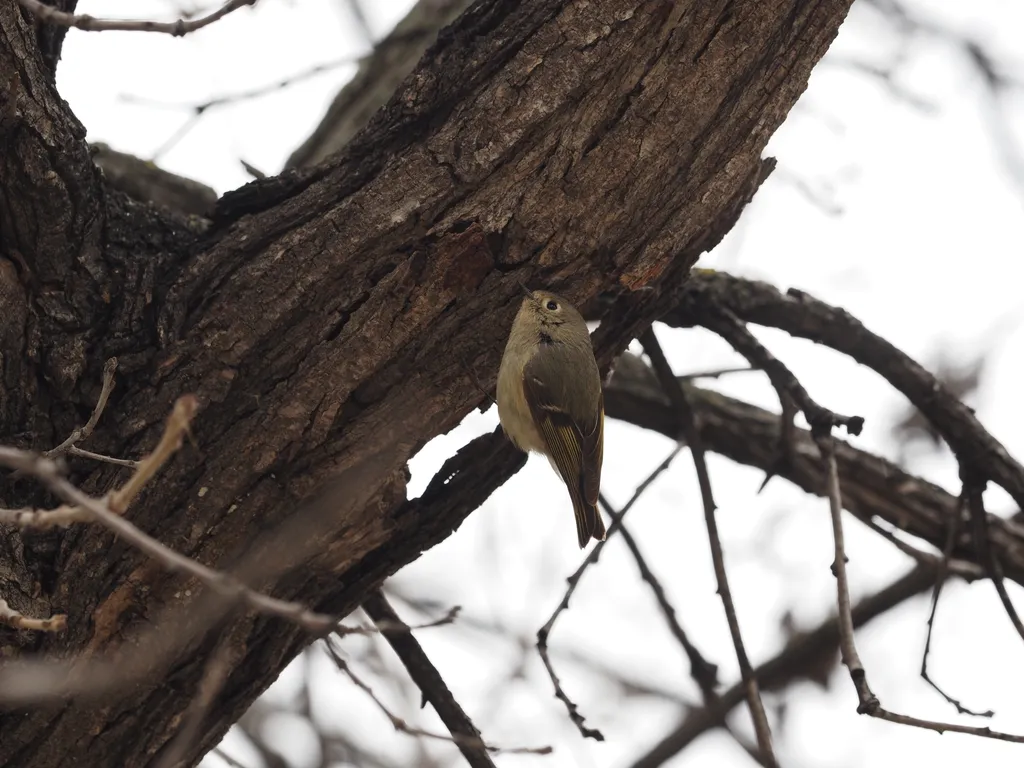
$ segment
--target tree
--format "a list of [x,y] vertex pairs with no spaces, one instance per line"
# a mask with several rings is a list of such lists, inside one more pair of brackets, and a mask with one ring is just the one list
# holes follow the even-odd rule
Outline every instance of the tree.
[[[1,10],[3,70],[20,75],[4,88],[2,243],[5,315],[0,441],[37,450],[57,445],[89,419],[103,388],[105,361],[117,357],[117,383],[90,439],[90,450],[112,457],[138,457],[154,449],[176,401],[188,411],[195,443],[165,462],[130,511],[132,525],[175,550],[285,600],[341,616],[373,600],[381,581],[447,535],[523,462],[499,434],[482,437],[452,458],[421,498],[407,501],[405,463],[427,440],[452,428],[487,396],[522,279],[554,285],[602,320],[595,346],[605,367],[657,317],[707,325],[771,373],[787,409],[801,408],[827,446],[834,414],[816,407],[743,333],[742,321],[764,321],[810,335],[814,304],[790,317],[793,301],[723,277],[686,278],[697,257],[724,237],[773,164],[760,158],[766,141],[786,115],[845,16],[849,3],[743,2],[721,9],[658,4],[481,3],[456,18],[365,128],[336,142],[342,153],[228,193],[207,221],[156,208],[117,191],[96,170],[82,130],[51,85],[61,37],[27,1]],[[211,583],[183,579],[103,528],[78,526],[56,533],[10,532],[8,603],[23,617],[69,616],[63,634],[8,633],[8,656],[53,652],[69,658],[123,658],[134,645],[146,682],[106,692],[102,709],[78,698],[55,711],[36,709],[0,718],[0,755],[17,765],[61,765],[72,743],[91,765],[143,765],[174,738],[215,658],[231,660],[182,756],[193,764],[311,639],[307,626],[211,599]],[[933,381],[900,356],[892,378],[952,444],[971,472],[969,488],[991,478],[1022,499],[1021,471],[958,402],[931,395]],[[70,465],[74,484],[95,496],[123,485],[131,470],[74,459]],[[0,498],[7,508],[54,506],[36,482],[7,477]],[[766,449],[780,475],[800,476],[787,439]],[[948,520],[929,517],[913,532],[942,547]],[[714,404],[691,392],[705,441]],[[145,625],[179,626],[174,643],[161,645]],[[277,549],[304,551],[307,557],[263,568]],[[670,398],[682,398],[661,366],[660,380]],[[1010,576],[1013,547],[1004,546],[1002,566]],[[764,416],[747,414],[745,438]],[[641,415],[665,403],[649,395]],[[962,559],[987,565],[965,545]]]

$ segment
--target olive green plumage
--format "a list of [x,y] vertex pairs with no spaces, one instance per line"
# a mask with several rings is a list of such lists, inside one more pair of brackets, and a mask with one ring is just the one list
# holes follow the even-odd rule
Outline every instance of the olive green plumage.
[[498,375],[497,400],[500,421],[506,434],[522,450],[543,453],[566,485],[573,505],[580,548],[585,547],[590,538],[605,539],[605,527],[597,507],[603,456],[603,431],[604,413],[601,380],[586,323],[578,311],[561,297],[546,291],[527,292],[513,324]]

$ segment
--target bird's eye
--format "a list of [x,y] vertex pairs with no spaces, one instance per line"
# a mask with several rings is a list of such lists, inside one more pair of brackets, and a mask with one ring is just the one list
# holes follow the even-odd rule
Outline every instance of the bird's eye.
[[559,306],[557,302],[553,300],[548,300],[545,305],[548,310],[552,311],[556,311]]

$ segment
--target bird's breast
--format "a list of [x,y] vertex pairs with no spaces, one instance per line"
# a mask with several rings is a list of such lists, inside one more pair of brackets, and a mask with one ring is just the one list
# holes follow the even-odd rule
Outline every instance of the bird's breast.
[[534,424],[532,415],[523,390],[521,373],[516,370],[516,366],[503,366],[499,372],[499,383],[497,389],[497,403],[500,421],[503,429],[516,446],[525,451],[533,451],[545,453],[545,447],[542,439]]

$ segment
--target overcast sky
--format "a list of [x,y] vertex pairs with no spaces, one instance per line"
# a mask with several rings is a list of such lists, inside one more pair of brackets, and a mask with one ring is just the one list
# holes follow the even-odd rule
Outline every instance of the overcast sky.
[[[857,5],[797,106],[767,148],[780,164],[724,243],[702,264],[800,289],[845,309],[919,361],[968,362],[983,351],[990,359],[973,405],[983,423],[1017,458],[1024,458],[1024,301],[1020,300],[1024,246],[1024,174],[1016,179],[993,137],[993,109],[977,73],[950,46],[929,37],[901,40],[871,7]],[[165,146],[190,119],[188,105],[272,83],[316,64],[354,59],[368,50],[344,2],[266,0],[186,39],[131,33],[69,33],[58,75],[58,87],[95,140],[226,191],[248,181],[241,159],[271,174],[310,132],[355,65],[343,65],[273,95],[210,111],[172,146]],[[554,757],[502,756],[500,765],[624,767],[667,732],[682,716],[678,705],[652,697],[618,700],[615,687],[558,652],[575,650],[690,701],[699,700],[685,662],[624,546],[616,538],[587,576],[550,639],[564,685],[606,743],[582,742],[557,700],[534,651],[521,678],[504,683],[522,656],[516,642],[460,626],[424,631],[419,639],[490,742],[506,746],[552,744]],[[580,563],[568,498],[544,459],[535,457],[453,535],[391,581],[404,594],[464,606],[466,614],[530,640],[561,598],[565,578]],[[755,664],[783,647],[780,616],[789,610],[800,627],[810,627],[835,605],[827,505],[775,480],[758,496],[761,474],[711,456],[710,462],[730,576],[748,652]],[[805,683],[792,689],[785,724],[775,735],[782,764],[798,767],[1021,765],[1024,746],[913,730],[857,716],[855,694],[844,670],[835,670],[828,691]],[[738,673],[712,572],[705,529],[689,455],[683,452],[630,515],[632,531],[694,640],[730,685]],[[997,711],[992,728],[1024,733],[1024,649],[987,582],[948,588],[940,609],[932,664],[935,677],[968,706]],[[895,459],[898,451],[890,430],[905,404],[879,377],[828,351],[774,332],[757,332],[820,402],[837,411],[864,415],[867,428],[853,444]],[[917,677],[928,606],[922,597],[857,634],[872,687],[890,710],[946,720],[956,714]],[[1017,0],[915,0],[906,4],[915,14],[973,37],[1024,75],[1024,5]],[[323,723],[366,733],[358,739],[410,762],[422,747],[393,729],[369,701],[323,661],[314,694]],[[604,491],[618,505],[672,449],[672,441],[611,420],[606,427]],[[848,517],[848,549],[853,597],[871,592],[910,568],[910,560]],[[738,363],[724,344],[705,332],[659,330],[659,336],[678,373]],[[498,423],[493,409],[428,445],[412,463],[415,494],[453,450]],[[692,768],[753,765],[726,734],[712,732],[667,765]],[[920,448],[907,457],[910,468],[957,494],[956,466],[949,455]],[[776,397],[760,375],[744,374],[714,382],[724,391],[777,411]],[[276,729],[298,745],[286,751],[297,767],[311,764],[316,748],[298,720],[278,720]],[[383,37],[411,3],[363,0],[374,36]],[[379,693],[411,721],[443,730],[432,713],[384,682]],[[1000,120],[1024,149],[1024,89],[1008,95]],[[893,88],[848,66],[851,60],[885,66],[899,61],[894,87],[920,104],[894,98]],[[123,16],[127,2],[82,0],[82,13]],[[133,16],[167,18],[169,3],[133,0]],[[260,764],[240,738],[227,738],[226,747],[252,767]],[[997,514],[1012,511],[1008,496],[991,491],[987,504]],[[297,675],[286,673],[269,694],[287,698]],[[731,719],[740,733],[751,733],[745,709]],[[451,746],[430,744],[431,754],[454,756]],[[1009,583],[1010,594],[1024,611],[1024,593]],[[345,640],[354,653],[370,640]],[[814,203],[793,181],[814,190]]]

